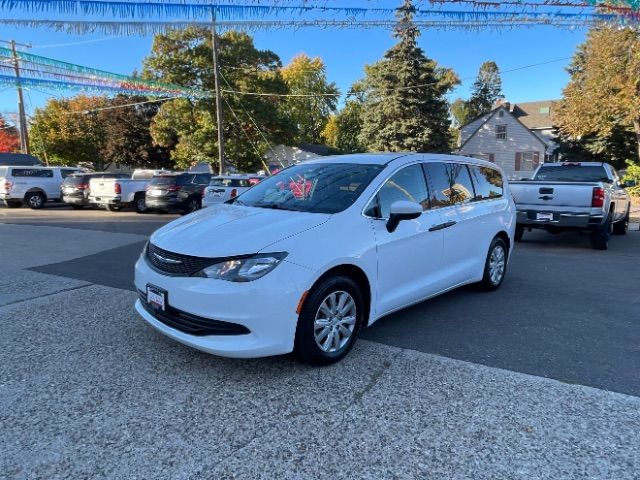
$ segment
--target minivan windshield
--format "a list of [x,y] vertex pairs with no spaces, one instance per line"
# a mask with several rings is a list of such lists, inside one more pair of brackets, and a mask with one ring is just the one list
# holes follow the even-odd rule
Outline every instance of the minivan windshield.
[[541,167],[533,180],[540,181],[576,182],[596,182],[609,181],[607,172],[604,166],[592,166],[570,165],[562,165],[558,166]]
[[384,165],[379,165],[344,163],[328,163],[324,164],[314,163],[306,164],[302,163],[288,168],[264,180],[229,203],[246,206],[318,213],[337,213],[344,210],[354,203],[363,191],[378,174],[384,169]]

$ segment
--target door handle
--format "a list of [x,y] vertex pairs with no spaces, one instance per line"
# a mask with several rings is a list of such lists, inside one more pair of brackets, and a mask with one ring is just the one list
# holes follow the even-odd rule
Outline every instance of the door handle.
[[433,227],[429,228],[429,232],[437,231],[440,230],[448,228],[456,224],[458,222],[454,221],[451,221],[447,222],[432,226]]

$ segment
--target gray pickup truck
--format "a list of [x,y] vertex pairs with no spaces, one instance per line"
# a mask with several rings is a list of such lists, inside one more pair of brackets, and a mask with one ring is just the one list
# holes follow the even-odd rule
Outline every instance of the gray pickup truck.
[[530,230],[534,228],[543,229],[553,233],[569,230],[589,231],[593,248],[606,251],[610,234],[625,234],[628,226],[630,207],[630,199],[625,188],[632,185],[622,183],[615,169],[607,163],[593,162],[571,163],[545,163],[538,167],[531,180],[511,181],[510,187],[517,209],[517,225],[515,239],[520,242],[526,229]]

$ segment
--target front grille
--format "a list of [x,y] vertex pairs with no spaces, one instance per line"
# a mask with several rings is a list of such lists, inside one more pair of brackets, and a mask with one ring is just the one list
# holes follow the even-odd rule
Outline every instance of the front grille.
[[222,335],[222,336],[241,335],[249,334],[250,332],[245,326],[228,322],[204,318],[184,312],[167,305],[165,311],[161,311],[153,308],[147,302],[145,292],[138,291],[141,303],[145,310],[153,316],[157,320],[169,327],[190,335],[199,336]]
[[176,276],[191,276],[206,267],[216,263],[217,259],[192,256],[175,253],[160,248],[149,242],[147,249],[147,260],[155,269],[163,273]]

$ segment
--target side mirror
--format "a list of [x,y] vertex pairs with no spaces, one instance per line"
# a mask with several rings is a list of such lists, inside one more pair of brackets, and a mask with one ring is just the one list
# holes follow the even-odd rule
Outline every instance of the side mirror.
[[421,205],[415,202],[407,201],[396,201],[391,204],[390,211],[390,215],[386,225],[388,232],[392,232],[395,231],[400,222],[404,220],[410,220],[419,218],[423,211],[423,209]]

